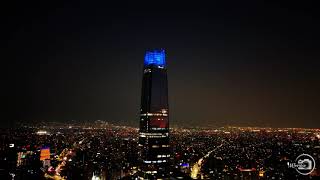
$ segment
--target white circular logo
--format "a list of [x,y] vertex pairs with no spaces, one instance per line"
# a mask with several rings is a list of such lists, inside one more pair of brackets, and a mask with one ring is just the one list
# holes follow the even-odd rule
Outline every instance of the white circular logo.
[[298,156],[295,161],[295,168],[297,172],[303,175],[307,175],[311,173],[315,168],[315,161],[313,157],[311,155],[307,154],[302,154]]

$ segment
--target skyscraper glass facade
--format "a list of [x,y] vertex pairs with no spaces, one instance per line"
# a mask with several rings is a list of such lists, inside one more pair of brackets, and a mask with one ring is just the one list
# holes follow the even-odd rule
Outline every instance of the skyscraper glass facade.
[[167,71],[165,59],[165,50],[153,50],[151,51],[147,51],[145,57],[143,72],[142,92],[141,99],[140,121],[139,140],[140,151],[139,155],[141,163],[140,169],[141,173],[144,177],[154,177],[159,178],[167,176],[171,153],[169,139],[169,117],[168,94]]

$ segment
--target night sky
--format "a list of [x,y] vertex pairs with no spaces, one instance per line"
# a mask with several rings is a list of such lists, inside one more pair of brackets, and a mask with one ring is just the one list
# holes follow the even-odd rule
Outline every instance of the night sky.
[[138,126],[143,62],[145,50],[155,48],[165,48],[167,55],[169,88],[170,124],[174,126],[193,126],[210,127],[230,125],[248,126],[295,127],[320,128],[320,73],[319,20],[315,16],[318,10],[316,5],[308,1],[267,1],[211,1],[207,3],[200,1],[182,1],[178,2],[154,1],[122,1],[116,4],[108,1],[12,1],[1,5],[2,23],[1,57],[2,63],[1,69],[2,84],[1,88],[2,104],[0,119],[2,128],[18,121],[54,121],[67,122],[71,120],[83,121],[106,120],[117,123]]

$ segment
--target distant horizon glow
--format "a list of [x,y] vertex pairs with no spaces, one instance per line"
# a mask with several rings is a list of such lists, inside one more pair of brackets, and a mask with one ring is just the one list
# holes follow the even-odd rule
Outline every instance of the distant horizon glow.
[[[320,112],[318,108],[320,100],[319,89],[320,72],[319,65],[320,54],[318,44],[315,40],[320,24],[313,21],[312,17],[317,15],[318,11],[309,7],[309,3],[288,3],[280,1],[261,3],[256,1],[233,3],[222,1],[212,6],[212,2],[204,3],[181,3],[173,1],[169,3],[138,3],[134,1],[124,7],[122,3],[105,1],[81,3],[75,9],[73,2],[66,1],[60,2],[50,2],[47,6],[35,7],[36,3],[14,3],[8,7],[7,20],[4,29],[3,52],[3,86],[1,90],[5,97],[2,102],[6,108],[1,114],[1,129],[20,127],[20,124],[30,128],[42,121],[42,126],[51,121],[66,122],[73,121],[85,123],[104,118],[110,122],[130,125],[138,127],[141,101],[142,74],[147,74],[156,78],[153,73],[166,71],[169,90],[167,95],[170,103],[170,126],[195,127],[249,126],[305,128],[320,128]],[[301,13],[303,8],[308,9],[307,13]],[[31,9],[34,13],[26,13]],[[53,133],[48,128],[48,134]]]

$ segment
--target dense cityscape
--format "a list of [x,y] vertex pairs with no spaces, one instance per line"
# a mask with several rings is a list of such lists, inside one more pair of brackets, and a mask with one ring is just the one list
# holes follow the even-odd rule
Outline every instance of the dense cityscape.
[[114,124],[101,120],[90,123],[90,121],[73,121],[68,123],[48,122],[21,123],[13,128],[1,129],[0,162],[0,178],[16,180],[25,179],[73,180],[89,179],[93,180],[128,179],[223,179],[247,180],[264,179],[311,179],[320,177],[319,165],[320,155],[320,129],[282,128],[234,127],[230,126],[218,128],[169,128],[169,114],[167,68],[165,51],[160,49],[146,51],[143,70],[139,128]]
[[[320,176],[319,167],[320,129],[311,129],[235,127],[223,127],[214,129],[192,129],[181,128],[171,129],[172,159],[172,178],[179,179],[274,179],[312,179]],[[47,125],[25,125],[16,129],[1,130],[1,165],[0,172],[2,178],[9,179],[90,179],[94,180],[103,179],[135,179],[136,177],[138,163],[137,159],[138,155],[137,147],[138,139],[138,128],[114,125],[104,121],[99,120],[92,123],[77,124],[73,123],[44,123]],[[293,169],[288,169],[287,162],[294,160],[300,153],[307,153],[314,157],[317,165],[316,170],[307,176],[300,175]]]
[[3,60],[1,73],[2,81],[0,90],[3,97],[0,120],[0,180],[172,180],[187,179],[238,180],[320,180],[320,85],[319,43],[316,39],[320,30],[320,24],[316,19],[319,9],[311,2],[297,1],[145,1],[34,1],[6,1],[2,6],[3,37],[1,43]]

